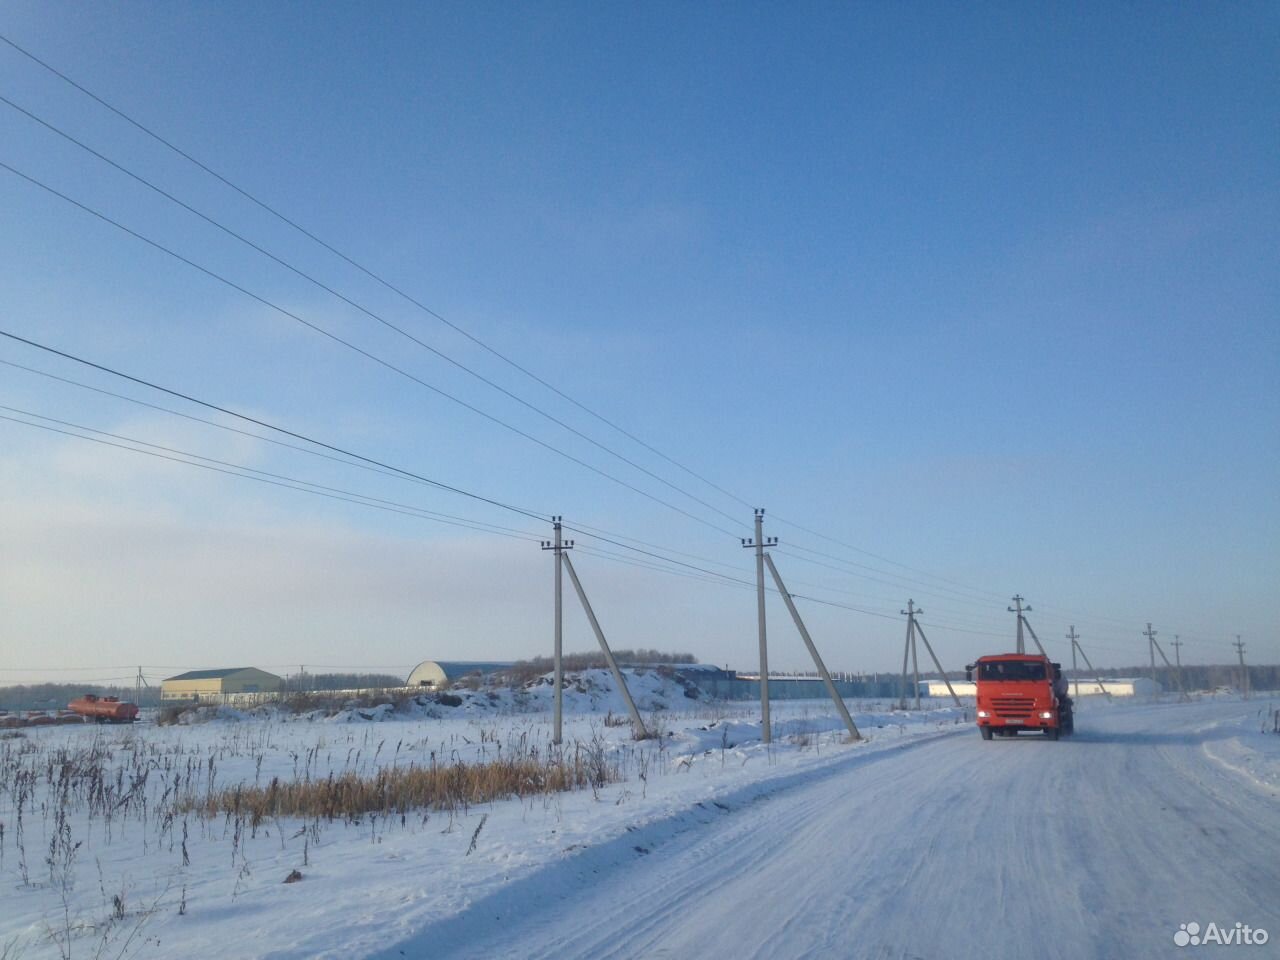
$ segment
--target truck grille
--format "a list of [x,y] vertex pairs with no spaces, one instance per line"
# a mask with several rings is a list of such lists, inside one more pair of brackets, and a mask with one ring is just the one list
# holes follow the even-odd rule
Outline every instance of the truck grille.
[[994,697],[992,703],[993,711],[997,717],[1003,718],[1026,717],[1033,713],[1034,699],[1030,698],[1005,696],[1003,697]]

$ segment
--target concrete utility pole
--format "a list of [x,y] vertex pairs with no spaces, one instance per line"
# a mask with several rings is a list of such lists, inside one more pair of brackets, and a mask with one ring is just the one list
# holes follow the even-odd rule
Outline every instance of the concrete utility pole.
[[900,696],[898,709],[905,711],[907,707],[907,688],[908,666],[913,638],[913,626],[912,621],[909,617],[905,634],[903,661],[900,686]]
[[[909,618],[909,624],[908,628],[911,635],[911,643],[912,665],[914,685],[914,693],[915,707],[918,712],[921,708],[919,672],[918,665],[918,653],[914,635],[915,624],[914,611]],[[909,600],[909,609],[913,608],[913,603]]]
[[631,717],[638,739],[645,739],[647,733],[639,712],[631,696],[625,680],[616,662],[603,632],[569,557],[567,552],[560,552],[559,557],[568,573],[616,683]]
[[903,669],[899,709],[906,710],[907,670],[908,655],[911,660],[914,683],[914,695],[915,707],[917,711],[921,709],[920,686],[918,664],[918,654],[915,634],[916,628],[915,615],[923,611],[914,608],[914,601],[909,599],[907,610],[899,611],[908,617],[904,655]]
[[1236,640],[1233,644],[1237,651],[1239,658],[1241,677],[1241,689],[1243,698],[1248,700],[1250,691],[1250,680],[1244,657],[1245,644],[1243,643],[1241,635],[1236,634]]
[[[1173,665],[1169,660],[1159,643],[1152,636],[1151,640],[1167,667],[1172,672],[1174,669]],[[1175,678],[1179,689],[1180,697],[1180,701],[1188,699],[1182,685],[1182,680],[1180,670],[1175,673]]]
[[1071,644],[1073,681],[1074,683],[1075,699],[1079,699],[1078,665],[1077,664],[1077,645],[1078,635],[1075,630],[1074,624],[1072,624],[1066,637],[1068,638]]
[[771,727],[769,701],[765,590],[764,568],[765,562],[764,547],[778,544],[777,537],[771,537],[765,540],[762,529],[765,510],[757,507],[754,513],[755,539],[742,539],[742,547],[755,549],[756,559],[757,588],[758,639],[760,668],[760,684],[762,727],[762,742],[768,745],[771,741]]
[[[1026,618],[1022,616],[1021,620],[1025,628],[1031,635],[1041,655],[1047,658],[1048,656],[1047,652],[1039,640],[1034,630]],[[1023,610],[1029,610],[1031,607],[1024,607]]]
[[[1111,697],[1111,693],[1107,690],[1101,674],[1092,665],[1077,638],[1073,642],[1073,655],[1076,650],[1084,661],[1090,672],[1094,673],[1101,693],[1109,698]],[[1077,696],[1078,694],[1078,683],[1077,685]],[[1071,631],[1074,633],[1074,626]]]
[[1185,690],[1181,669],[1180,654],[1180,647],[1184,644],[1180,639],[1180,635],[1176,634],[1175,635],[1171,645],[1175,650],[1175,665],[1177,680],[1181,694],[1181,699],[1186,700],[1190,699]]
[[553,541],[541,541],[541,549],[554,551],[555,568],[554,575],[554,670],[553,693],[554,708],[553,715],[553,743],[558,744],[562,743],[562,703],[563,681],[562,657],[563,617],[562,590],[562,566],[560,559],[565,551],[573,548],[573,540],[562,541],[562,516],[552,516],[554,537]]
[[[924,611],[918,608],[913,608],[913,601],[909,600],[908,611],[910,626],[923,642],[935,666],[947,688],[956,706],[964,709],[962,705],[925,633],[916,618]],[[918,673],[917,675],[917,691],[919,690]],[[917,698],[917,707],[920,705]],[[914,650],[914,639],[912,645]]]
[[1151,678],[1154,682],[1159,683],[1156,676],[1155,659],[1155,651],[1154,638],[1158,633],[1152,629],[1152,624],[1148,622],[1144,635],[1149,639],[1150,669]]
[[862,739],[859,731],[851,717],[829,674],[793,601],[792,597],[787,590],[770,555],[766,553],[764,557],[777,587],[814,662],[818,672],[852,739],[857,740]]
[[1023,599],[1020,595],[1016,595],[1012,598],[1017,607],[1008,607],[1008,612],[1015,612],[1017,616],[1016,653],[1021,654],[1025,653],[1025,646],[1023,628],[1024,621],[1023,616],[1023,612],[1032,610],[1031,605],[1023,606]]

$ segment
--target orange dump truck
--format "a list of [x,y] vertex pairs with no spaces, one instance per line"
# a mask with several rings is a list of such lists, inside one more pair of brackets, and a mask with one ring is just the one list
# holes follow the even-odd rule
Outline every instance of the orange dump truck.
[[137,719],[139,712],[138,706],[130,702],[124,702],[115,697],[99,697],[93,694],[86,694],[72,701],[67,705],[70,711],[98,723],[131,723]]
[[966,678],[976,682],[977,723],[983,739],[990,740],[994,736],[1014,736],[1021,730],[1041,731],[1052,740],[1072,733],[1074,728],[1073,707],[1060,666],[1042,655],[1022,654],[983,656],[966,667]]

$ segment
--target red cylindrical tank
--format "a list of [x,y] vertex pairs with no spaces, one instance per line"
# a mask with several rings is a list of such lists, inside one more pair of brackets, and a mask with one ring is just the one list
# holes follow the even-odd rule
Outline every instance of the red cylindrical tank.
[[136,704],[124,702],[115,697],[100,698],[92,694],[85,695],[68,703],[68,710],[98,722],[125,723],[136,721],[139,711]]

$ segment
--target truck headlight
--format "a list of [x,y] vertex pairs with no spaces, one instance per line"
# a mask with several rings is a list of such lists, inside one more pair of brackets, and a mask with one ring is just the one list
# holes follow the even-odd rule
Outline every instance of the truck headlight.
[[1052,712],[1048,711],[1042,711],[1039,718],[1047,720],[1052,718]]
[[983,710],[977,710],[977,717],[982,718],[987,718],[989,715],[987,711]]

